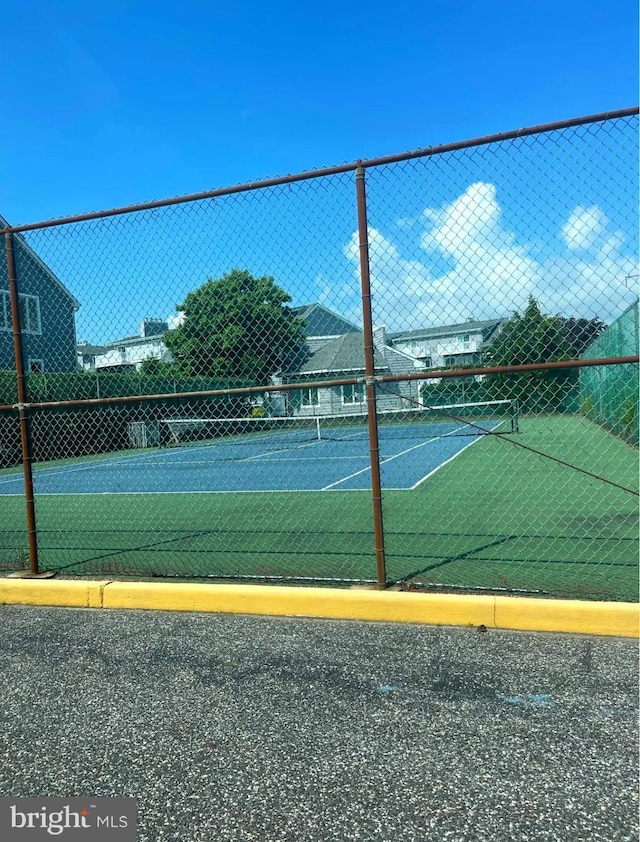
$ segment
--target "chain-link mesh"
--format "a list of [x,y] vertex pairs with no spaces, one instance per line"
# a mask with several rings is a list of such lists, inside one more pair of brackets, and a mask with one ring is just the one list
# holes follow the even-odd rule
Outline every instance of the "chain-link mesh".
[[[620,116],[443,149],[295,177],[256,187],[49,226],[26,226],[1,241],[0,299],[0,564],[6,571],[35,563],[27,532],[37,526],[38,566],[70,575],[83,574],[396,583],[407,588],[477,589],[634,600],[637,589],[637,365],[610,364],[578,369],[553,363],[637,356],[637,113]],[[21,468],[21,426],[32,453],[35,508],[31,507]],[[12,338],[12,299],[20,322],[18,368]],[[635,318],[635,335],[624,327]]]
[[[597,366],[582,369],[580,373],[580,409],[585,416],[632,444],[638,445],[638,380],[637,367],[633,365]],[[640,345],[639,326],[639,305],[637,300],[603,332],[583,353],[583,359],[595,359],[633,355]]]
[[[638,310],[637,117],[584,125],[403,162],[366,172],[374,321],[385,325],[388,361],[403,352],[432,372],[488,366],[509,366],[638,354],[637,332],[622,343],[608,341],[626,307],[628,322]],[[637,430],[637,366],[610,365],[581,371],[571,368],[424,380],[417,405],[449,405],[449,424],[414,450],[402,492],[394,478],[383,471],[386,548],[389,578],[436,587],[483,587],[556,595],[627,599],[637,598],[637,454],[621,427]],[[475,406],[492,430],[462,446],[452,437],[468,422],[463,409]],[[492,401],[510,401],[517,405],[518,425],[512,428],[493,411]],[[608,385],[590,388],[597,377]]]

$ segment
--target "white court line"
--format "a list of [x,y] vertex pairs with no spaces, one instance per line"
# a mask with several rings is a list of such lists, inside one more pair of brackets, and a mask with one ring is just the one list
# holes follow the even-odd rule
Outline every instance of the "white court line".
[[[367,458],[366,454],[358,456],[349,456],[341,457],[337,456],[327,457],[320,454],[311,456],[293,457],[284,457],[280,458],[280,453],[285,451],[276,451],[278,452],[269,453],[251,457],[234,459],[233,458],[221,459],[178,461],[163,462],[162,465],[172,466],[181,465],[189,466],[194,465],[210,465],[247,462],[253,459],[264,458],[265,463],[279,462],[299,462],[304,460],[309,461],[331,461],[362,460]],[[270,456],[277,457],[273,459],[268,458]]]
[[[248,457],[232,460],[235,462],[240,462],[251,461],[274,455],[278,456],[284,453],[292,452],[296,450],[307,449],[312,447],[316,447],[325,440],[321,439],[315,439],[315,440],[286,448],[268,451],[264,453],[258,454]],[[342,441],[360,435],[360,433],[355,433],[336,441]],[[328,457],[334,459],[343,457]],[[287,460],[273,460],[276,461],[289,461]],[[317,458],[328,458],[321,456]],[[362,459],[367,457],[358,457]],[[359,458],[357,457],[348,457],[351,458]]]
[[[117,491],[101,492],[38,492],[38,496],[66,496],[109,495],[126,496],[182,494],[249,494],[280,493],[315,493],[319,491],[332,490],[343,492],[370,492],[370,489],[338,489],[334,487],[371,469],[369,466],[320,489],[282,489],[232,490],[156,491],[143,491],[121,492]],[[75,472],[106,463],[111,465],[115,462],[139,458],[143,463],[149,458],[165,455],[163,450],[147,455],[139,454],[94,460],[77,467],[69,466],[58,468],[50,468],[36,469],[38,474],[46,471],[48,475]],[[412,486],[408,487],[384,487],[388,491],[399,491],[414,490],[442,467],[450,462],[484,436],[479,436]],[[458,429],[439,437],[435,437],[403,451],[381,462],[381,465],[446,436],[459,432]],[[273,451],[234,461],[249,461],[267,456],[315,446],[318,442],[314,441],[287,450]],[[22,473],[17,472],[0,478],[0,484],[22,480]],[[321,459],[342,460],[367,458],[363,456],[337,457],[319,457]],[[216,445],[203,445],[191,449],[195,450],[207,450]],[[199,464],[200,462],[176,462],[168,464]],[[16,494],[8,494],[0,492],[0,497],[16,496]],[[191,448],[181,448],[179,451],[183,452]],[[286,459],[280,461],[298,461],[293,459]]]
[[[138,460],[143,464],[156,457],[164,456],[165,450],[160,450],[147,454],[138,453],[129,455],[112,456],[107,453],[104,458],[85,461],[80,464],[72,464],[56,467],[34,467],[34,475],[41,476],[45,474],[48,476],[60,473],[72,473],[92,468],[96,466],[108,465],[108,466],[125,461]],[[17,476],[22,478],[22,472],[19,471],[14,474],[0,478],[0,484],[7,482]],[[197,449],[201,449],[200,445]]]
[[[136,454],[112,457],[107,456],[102,459],[96,459],[84,462],[80,465],[69,465],[58,467],[34,468],[34,478],[35,482],[44,475],[50,476],[62,473],[67,474],[91,469],[97,466],[116,467],[124,461],[138,460],[139,464],[144,465],[151,459],[164,456],[166,452],[160,450],[153,453],[145,454]],[[314,441],[303,445],[299,445],[282,450],[272,450],[249,457],[233,460],[239,462],[249,461],[280,453],[289,452],[293,450],[313,446],[318,442]],[[9,483],[22,477],[22,473],[16,473],[0,478],[0,485]],[[208,445],[200,446],[192,450],[208,450],[217,445]],[[181,462],[177,460],[168,464],[198,464],[195,462]],[[182,448],[181,453],[190,450],[189,448]],[[208,460],[212,462],[217,460]]]
[[[458,451],[452,456],[444,462],[440,463],[439,465],[422,478],[415,484],[408,489],[410,490],[414,490],[444,466],[457,458],[460,454],[483,438],[482,434],[477,436],[477,437]],[[497,429],[497,427],[492,429]]]
[[[380,462],[380,466],[392,461],[416,449],[423,447],[432,442],[453,434],[470,425],[466,424],[461,428],[457,429],[443,436],[435,437],[398,453],[391,457]],[[336,486],[366,472],[371,470],[370,466],[367,467],[322,488],[322,491],[330,490]]]
[[[133,491],[125,492],[119,491],[97,492],[39,492],[37,497],[87,497],[102,496],[106,497],[123,496],[138,497],[142,496],[197,495],[217,495],[234,494],[238,495],[255,494],[289,494],[320,493],[321,489],[286,489],[246,490],[223,490],[213,491],[209,490],[191,491]],[[335,493],[352,494],[371,494],[371,488],[357,489],[339,489],[332,489]],[[13,493],[6,493],[0,492],[0,498],[11,497],[24,497],[24,491]],[[408,487],[385,487],[385,491],[410,491]]]
[[[144,458],[143,454],[131,454],[133,455],[114,456],[107,455],[101,459],[96,459],[84,462],[79,465],[73,464],[57,467],[33,467],[34,474],[42,475],[45,471],[47,475],[62,473],[75,472],[104,464]],[[22,478],[22,472],[18,471],[14,474],[0,478],[0,484],[9,481],[17,476]],[[156,454],[150,454],[146,458],[150,458]]]
[[413,490],[419,487],[424,482],[444,466],[448,464],[459,456],[463,452],[483,437],[478,436],[478,438],[473,440],[448,459],[440,464],[408,489]]

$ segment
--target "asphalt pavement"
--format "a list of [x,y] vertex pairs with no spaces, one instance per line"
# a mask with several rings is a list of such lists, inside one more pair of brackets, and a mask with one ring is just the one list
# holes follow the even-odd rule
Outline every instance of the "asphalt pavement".
[[629,639],[293,618],[159,612],[0,606],[0,796],[135,796],[138,800],[139,840],[199,842],[327,842],[353,840],[384,842],[589,841],[638,840],[638,643]]

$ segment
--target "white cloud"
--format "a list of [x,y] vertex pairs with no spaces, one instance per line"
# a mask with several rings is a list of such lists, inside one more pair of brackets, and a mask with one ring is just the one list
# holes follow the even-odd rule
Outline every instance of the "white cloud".
[[[397,322],[396,314],[417,307],[432,281],[430,273],[425,264],[419,261],[403,259],[397,247],[377,229],[369,227],[369,255],[370,277],[375,322],[393,325]],[[359,278],[359,234],[355,231],[350,240],[344,247],[344,254],[354,266],[355,275]]]
[[[430,325],[453,324],[472,318],[482,319],[507,316],[524,307],[529,296],[534,294],[546,312],[610,320],[635,299],[636,291],[625,286],[625,276],[638,273],[637,260],[624,255],[624,238],[598,205],[576,207],[558,232],[570,255],[555,254],[540,262],[533,258],[527,243],[518,243],[514,233],[506,228],[495,185],[476,181],[464,193],[442,208],[426,208],[421,215],[422,229],[416,244],[425,254],[421,259],[405,259],[398,245],[377,228],[369,228],[371,281],[375,322],[386,323],[390,330],[409,329]],[[358,236],[355,232],[343,250],[358,276],[359,259]],[[411,248],[407,238],[416,236],[407,231],[402,242]]]
[[578,205],[571,214],[562,229],[563,238],[567,248],[573,251],[588,251],[593,250],[606,232],[608,221],[606,216],[599,207],[593,206],[586,208]]
[[417,221],[413,218],[409,217],[401,217],[396,220],[395,225],[401,228],[410,228],[414,227]]

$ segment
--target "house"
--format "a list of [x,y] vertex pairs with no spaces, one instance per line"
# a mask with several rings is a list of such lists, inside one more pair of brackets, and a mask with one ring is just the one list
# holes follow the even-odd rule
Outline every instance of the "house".
[[346,333],[355,333],[360,332],[360,328],[354,325],[346,319],[318,303],[314,303],[303,307],[292,308],[292,315],[296,318],[304,321],[305,343],[308,350],[314,352],[327,342]]
[[394,333],[389,335],[389,343],[396,349],[419,359],[425,368],[434,368],[472,364],[481,362],[483,353],[500,331],[507,319],[495,319],[486,321],[469,321],[453,325],[428,328]]
[[[298,309],[304,319],[306,312],[310,317],[306,324],[307,335],[304,351],[295,364],[281,375],[280,381],[285,383],[323,381],[356,377],[361,378],[365,376],[364,335],[361,329],[317,304]],[[316,387],[282,393],[282,404],[271,407],[274,414],[305,416],[352,414],[366,412],[366,396],[364,383],[334,387],[325,387],[320,384]],[[387,343],[385,327],[374,330],[374,350],[375,370],[377,375],[415,372],[423,369],[421,361],[399,350],[393,348]],[[378,407],[381,411],[415,407],[419,402],[419,387],[417,382],[389,383],[378,394]],[[320,329],[320,336],[315,332]]]
[[77,344],[77,351],[78,369],[85,371],[92,371],[96,369],[96,359],[106,353],[107,349],[103,346],[92,345],[85,340]]
[[[14,235],[13,240],[20,306],[25,371],[34,373],[55,372],[72,372],[76,370],[76,344],[75,313],[81,305],[53,272],[20,235]],[[0,240],[0,370],[15,370],[15,364],[6,260],[5,240],[3,236]],[[0,226],[5,227],[9,224],[0,215]]]
[[80,343],[77,347],[78,367],[84,370],[114,371],[140,370],[142,364],[145,360],[154,359],[169,363],[174,361],[163,341],[163,337],[169,328],[167,322],[160,319],[145,318],[139,325],[139,335],[120,339],[98,346],[91,345],[87,342]]

